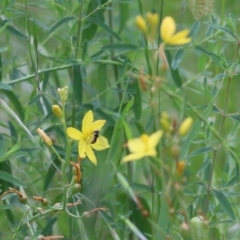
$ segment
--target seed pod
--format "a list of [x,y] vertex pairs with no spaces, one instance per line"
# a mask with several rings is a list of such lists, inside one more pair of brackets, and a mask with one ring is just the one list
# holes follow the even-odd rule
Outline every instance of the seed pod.
[[43,206],[47,206],[48,205],[48,201],[45,197],[41,202]]
[[22,204],[27,204],[28,203],[28,199],[27,196],[23,195],[19,195],[18,197],[18,201]]
[[207,224],[203,221],[203,217],[199,216],[201,217],[195,217],[190,220],[190,224],[191,230],[192,240],[208,240],[208,229]]
[[71,187],[72,194],[75,194],[80,192],[81,188],[81,184],[77,183],[75,185]]

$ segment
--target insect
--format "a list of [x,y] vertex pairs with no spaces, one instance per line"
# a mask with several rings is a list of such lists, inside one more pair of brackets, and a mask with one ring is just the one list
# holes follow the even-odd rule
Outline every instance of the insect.
[[92,144],[96,142],[99,136],[99,130],[94,130],[93,135],[93,137],[91,143]]

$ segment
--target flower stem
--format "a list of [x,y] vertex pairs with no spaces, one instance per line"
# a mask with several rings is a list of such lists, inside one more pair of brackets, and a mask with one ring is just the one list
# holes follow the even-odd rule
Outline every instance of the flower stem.
[[[213,179],[214,167],[216,162],[217,156],[218,148],[215,148],[214,152],[213,153],[212,165],[211,166],[210,174],[207,187],[207,193],[204,204],[204,205],[203,211],[206,215],[208,211],[208,206],[211,189]],[[222,113],[222,118],[219,129],[219,134],[221,135],[223,129],[227,114],[228,103],[229,101],[229,97],[231,82],[231,78],[228,79],[227,88],[226,97],[225,102],[224,109]]]

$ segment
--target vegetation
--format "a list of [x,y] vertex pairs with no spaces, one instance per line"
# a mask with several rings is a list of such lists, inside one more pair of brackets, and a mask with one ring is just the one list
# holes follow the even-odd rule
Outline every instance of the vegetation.
[[99,240],[103,239],[200,240],[214,239],[229,240],[239,239],[239,180],[240,176],[239,159],[239,120],[238,104],[239,50],[240,46],[238,1],[214,0],[162,1],[148,0],[34,0],[1,0],[0,5],[1,14],[0,25],[0,109],[1,113],[0,158],[0,239],[68,239]]

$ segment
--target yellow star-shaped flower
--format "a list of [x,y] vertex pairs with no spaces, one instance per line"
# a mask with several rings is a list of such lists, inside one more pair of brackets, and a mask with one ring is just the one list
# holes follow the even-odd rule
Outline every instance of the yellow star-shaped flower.
[[163,131],[160,130],[156,132],[149,136],[146,134],[141,135],[141,136],[142,137],[129,140],[127,144],[129,149],[131,153],[123,158],[122,160],[123,164],[125,162],[131,161],[138,160],[144,157],[149,156],[153,157],[157,155],[156,149],[155,149],[163,134]]
[[107,121],[103,120],[99,120],[95,121],[94,122],[93,113],[90,109],[85,115],[82,122],[82,132],[72,127],[67,128],[67,133],[70,138],[74,140],[79,141],[78,146],[79,157],[83,158],[87,156],[92,163],[96,165],[97,165],[97,160],[95,155],[93,151],[93,149],[98,151],[103,150],[109,147],[109,144],[107,139],[99,134],[99,132],[105,123]]
[[189,31],[188,29],[177,32],[179,33],[175,33],[176,31],[176,24],[173,18],[169,16],[168,16],[163,19],[160,29],[160,32],[163,42],[167,44],[174,45],[182,45],[191,42],[191,38],[188,38]]

